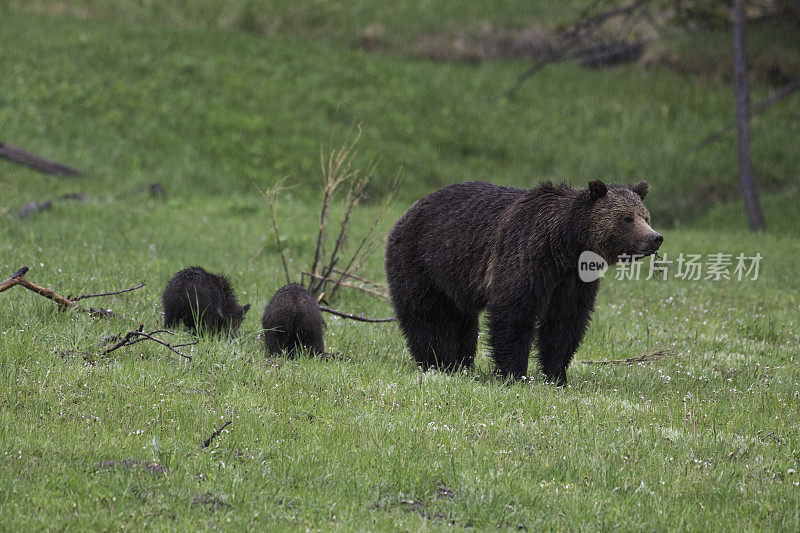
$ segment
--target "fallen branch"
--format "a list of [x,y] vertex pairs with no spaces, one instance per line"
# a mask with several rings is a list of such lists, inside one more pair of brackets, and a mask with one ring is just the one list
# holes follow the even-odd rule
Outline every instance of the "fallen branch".
[[321,311],[329,313],[344,318],[363,322],[378,323],[389,322],[396,321],[396,318],[383,318],[375,319],[343,312],[324,306],[319,306]]
[[199,340],[178,345],[172,345],[154,336],[155,334],[164,333],[175,335],[172,331],[164,329],[159,329],[148,332],[143,331],[144,324],[140,324],[139,329],[127,332],[123,338],[111,347],[104,350],[100,355],[106,355],[122,347],[129,346],[145,340],[151,340],[166,347],[178,355],[190,361],[192,360],[192,357],[177,350],[176,347],[187,346],[197,344]]
[[[751,111],[751,117],[755,115],[763,113],[779,101],[792,94],[800,88],[800,76],[791,82],[775,92],[767,98],[761,100],[752,106]],[[736,121],[734,120],[725,125],[723,128],[710,135],[692,147],[696,151],[701,149],[720,140],[724,135],[736,127]]]
[[213,440],[215,438],[221,434],[222,430],[232,423],[232,420],[227,420],[221,427],[214,431],[212,435],[202,443],[202,447],[206,448],[209,447]]
[[57,303],[60,309],[73,308],[83,312],[86,312],[96,316],[109,316],[113,313],[110,310],[97,308],[84,308],[73,301],[58,294],[52,290],[38,285],[26,279],[24,276],[28,271],[28,267],[22,267],[9,278],[0,284],[0,292],[5,291],[15,286],[20,285]]
[[76,302],[82,299],[114,295],[120,294],[128,292],[139,289],[147,285],[144,282],[140,284],[133,287],[117,291],[108,292],[93,294],[83,295],[73,298],[70,295],[69,299],[73,302]]
[[[628,4],[601,12],[591,16],[590,13],[601,3],[596,0],[579,14],[575,21],[571,24],[561,33],[560,40],[564,43],[555,49],[547,56],[536,62],[519,76],[507,93],[508,98],[514,98],[525,81],[549,64],[592,55],[592,50],[596,50],[596,46],[586,46],[585,43],[591,39],[595,38],[600,29],[611,19],[621,16],[627,23],[626,31],[630,31],[632,25],[631,20],[642,15],[653,0],[633,0]],[[620,56],[616,54],[608,54],[606,59],[615,55]],[[598,57],[601,63],[605,57]],[[634,55],[638,55],[642,50],[638,50]],[[644,41],[640,45],[644,47]]]
[[52,175],[67,175],[76,176],[81,174],[81,171],[54,161],[48,160],[30,153],[21,148],[8,145],[0,142],[0,157],[16,163],[24,165],[44,173]]
[[623,359],[611,360],[598,360],[594,361],[592,360],[582,361],[582,363],[587,364],[605,365],[614,364],[633,364],[641,362],[645,362],[659,360],[674,355],[674,352],[662,348],[658,348],[652,352],[638,356]]
[[575,56],[584,67],[593,68],[598,68],[636,60],[643,52],[646,45],[649,41],[648,39],[639,39],[634,42],[630,43],[623,41],[616,41],[611,43],[585,48],[576,52]]
[[17,271],[9,278],[0,283],[0,293],[14,286],[19,283],[17,279],[22,277],[28,272],[29,268],[27,267],[22,267]]

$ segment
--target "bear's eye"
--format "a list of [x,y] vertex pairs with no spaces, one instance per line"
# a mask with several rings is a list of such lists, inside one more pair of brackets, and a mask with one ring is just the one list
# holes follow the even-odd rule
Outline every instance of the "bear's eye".
[[647,217],[646,216],[645,221],[648,225],[650,221],[650,219],[651,218]]
[[625,222],[628,223],[632,223],[634,219],[630,216],[626,216],[624,219]]

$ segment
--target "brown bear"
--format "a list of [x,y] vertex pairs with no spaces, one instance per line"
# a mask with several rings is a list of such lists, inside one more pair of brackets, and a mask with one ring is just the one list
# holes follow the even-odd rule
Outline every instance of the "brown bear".
[[301,285],[294,282],[279,289],[264,309],[262,320],[263,333],[266,349],[271,354],[279,354],[284,351],[293,354],[299,349],[306,349],[313,355],[324,355],[323,336],[324,323],[318,303],[314,296]]
[[411,354],[422,368],[436,367],[452,371],[474,364],[480,311],[488,310],[489,342],[497,369],[503,377],[518,379],[526,375],[531,347],[535,341],[541,370],[549,381],[566,385],[566,370],[584,335],[595,303],[599,281],[583,282],[579,277],[579,255],[586,250],[597,253],[612,265],[623,254],[645,256],[656,252],[664,238],[650,227],[650,216],[642,201],[650,187],[644,180],[634,185],[608,185],[593,179],[586,190],[547,182],[527,190],[505,187],[479,181],[450,185],[417,201],[396,223],[388,237],[385,265],[392,305]]
[[162,302],[165,314],[164,327],[168,328],[181,322],[196,333],[200,328],[212,334],[216,334],[226,330],[232,334],[238,329],[251,305],[239,306],[229,281],[225,276],[212,274],[197,265],[178,271],[168,282],[162,295]]

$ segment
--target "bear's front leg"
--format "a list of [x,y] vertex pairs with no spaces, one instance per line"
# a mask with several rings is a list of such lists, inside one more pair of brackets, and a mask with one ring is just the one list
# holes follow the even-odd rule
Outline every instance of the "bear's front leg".
[[488,304],[490,345],[492,349],[492,355],[497,369],[504,378],[520,379],[527,375],[528,361],[535,333],[537,310],[527,302],[513,301],[509,302],[501,301]]
[[593,309],[600,281],[586,283],[576,277],[563,279],[555,288],[538,328],[537,341],[538,353],[541,369],[547,380],[563,387],[567,382],[566,370],[586,331]]

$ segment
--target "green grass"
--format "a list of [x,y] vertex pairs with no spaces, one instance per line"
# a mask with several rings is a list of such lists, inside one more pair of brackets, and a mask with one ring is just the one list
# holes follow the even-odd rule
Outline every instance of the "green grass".
[[[287,35],[260,38],[236,32],[188,30],[156,26],[133,27],[9,12],[0,22],[8,44],[0,61],[7,75],[0,80],[0,127],[6,141],[81,167],[104,194],[118,194],[126,186],[156,181],[195,194],[250,194],[254,181],[262,187],[287,174],[305,189],[317,186],[319,146],[338,143],[357,122],[366,128],[358,160],[363,166],[372,156],[381,158],[373,193],[380,193],[400,170],[405,178],[402,196],[410,201],[447,183],[480,177],[511,185],[528,186],[544,179],[582,184],[595,177],[628,183],[647,178],[653,185],[651,209],[656,220],[666,225],[698,215],[710,204],[739,198],[734,135],[696,153],[694,144],[731,120],[732,95],[727,83],[689,79],[658,67],[646,72],[635,66],[590,73],[573,64],[549,68],[528,82],[512,102],[503,96],[525,64],[519,61],[477,65],[442,64],[350,50]],[[800,123],[765,117],[753,121],[753,155],[761,187],[776,192],[797,186],[800,155],[794,144]],[[799,94],[776,105],[776,114],[800,103]],[[25,182],[26,195],[34,200],[49,189],[33,189]],[[22,180],[13,179],[7,195],[22,187]],[[754,100],[770,90],[758,88]]]
[[[538,381],[507,386],[493,378],[483,343],[475,373],[458,376],[416,372],[394,325],[364,325],[328,317],[325,345],[341,353],[344,361],[266,359],[257,337],[260,310],[281,282],[274,246],[253,260],[266,221],[263,203],[250,197],[221,207],[207,199],[128,202],[122,200],[59,206],[30,220],[8,220],[2,231],[0,278],[22,265],[31,265],[30,279],[66,293],[90,292],[148,282],[144,290],[103,300],[119,315],[106,321],[59,311],[47,300],[17,287],[4,294],[0,315],[0,437],[3,468],[0,483],[3,528],[10,530],[53,527],[111,529],[143,523],[162,528],[248,527],[406,529],[446,527],[577,529],[767,528],[797,529],[800,461],[798,294],[788,289],[798,277],[796,238],[687,230],[666,232],[665,254],[673,260],[678,253],[761,253],[764,257],[758,281],[605,281],[589,334],[569,372],[571,387],[561,391]],[[99,357],[99,339],[144,324],[158,326],[160,289],[175,269],[196,261],[230,273],[241,301],[255,304],[235,340],[203,339],[188,363],[157,345],[144,343]],[[315,207],[297,200],[280,208],[294,269],[308,262],[315,221],[299,212]],[[636,356],[661,346],[675,354],[652,364],[595,366],[580,361]],[[336,305],[377,315],[391,313],[386,304],[348,293]],[[169,471],[155,474],[144,468],[104,468],[102,461],[155,461]],[[229,417],[234,424],[206,450],[197,444]],[[381,279],[380,260],[369,265],[368,275]]]
[[[605,281],[591,329],[569,372],[571,387],[561,391],[538,381],[507,386],[493,378],[483,343],[475,372],[465,375],[419,374],[411,363],[395,325],[359,324],[328,317],[326,347],[341,353],[344,361],[267,360],[257,339],[260,310],[281,282],[277,255],[270,242],[256,259],[266,221],[265,207],[254,197],[219,204],[209,199],[128,202],[123,200],[61,205],[26,221],[10,220],[2,228],[0,278],[22,265],[31,265],[30,279],[65,293],[91,292],[148,282],[146,289],[102,301],[119,315],[107,321],[58,312],[50,302],[18,287],[2,295],[0,366],[0,498],[3,528],[10,530],[55,527],[110,529],[146,523],[162,529],[231,526],[238,528],[411,529],[446,527],[575,529],[772,528],[793,530],[798,524],[800,454],[797,292],[790,290],[798,277],[796,238],[687,230],[666,232],[665,253],[761,253],[764,257],[758,281]],[[144,343],[100,357],[96,346],[104,336],[134,328],[139,321],[155,328],[160,323],[159,292],[175,269],[196,262],[230,273],[241,301],[255,304],[234,340],[203,339],[186,362],[157,345]],[[301,212],[315,209],[300,200],[280,205],[294,272],[308,262],[315,221]],[[675,353],[661,362],[628,366],[586,366],[580,361],[637,356],[661,346]],[[390,313],[389,305],[348,293],[336,305],[376,316]],[[103,461],[155,461],[169,471],[153,474],[142,466],[106,468]],[[206,450],[197,444],[229,417],[234,423]],[[382,279],[379,259],[368,267],[370,277]],[[359,223],[368,219],[367,209],[358,212]]]
[[389,41],[413,41],[427,34],[455,26],[473,29],[481,23],[513,28],[522,28],[532,24],[552,26],[574,17],[585,4],[574,0],[557,4],[516,0],[504,2],[501,9],[490,3],[461,0],[442,2],[430,2],[421,0],[389,3],[372,0],[363,0],[355,2],[300,0],[233,0],[157,1],[139,2],[120,0],[73,0],[66,2],[47,0],[4,0],[9,8],[31,12],[72,15],[78,17],[198,28],[226,28],[259,34],[290,33],[325,38],[341,44],[355,44],[360,33],[369,27],[381,26]]
[[[797,530],[800,526],[800,306],[795,198],[788,191],[764,198],[770,234],[746,234],[737,204],[724,204],[697,218],[704,205],[737,197],[733,140],[693,154],[688,147],[729,118],[730,94],[722,82],[685,78],[658,68],[644,73],[636,67],[589,73],[569,64],[544,71],[512,103],[500,96],[524,64],[443,65],[391,56],[375,56],[290,35],[258,37],[231,31],[183,29],[47,17],[12,11],[1,17],[0,140],[83,168],[83,178],[50,178],[0,161],[0,280],[26,264],[29,279],[65,294],[93,293],[148,282],[143,290],[90,302],[114,309],[116,317],[104,320],[58,311],[52,303],[18,286],[0,295],[0,530],[155,528],[159,530],[211,529],[420,530],[458,528],[552,530]],[[267,359],[258,338],[261,311],[283,278],[264,203],[256,190],[287,174],[293,188],[280,198],[278,217],[293,276],[311,263],[319,203],[319,146],[340,145],[355,122],[365,124],[357,165],[380,156],[373,201],[402,167],[405,179],[401,196],[379,229],[384,234],[414,199],[443,184],[476,176],[521,186],[549,177],[581,183],[595,176],[629,182],[644,176],[655,185],[647,203],[666,238],[662,252],[672,261],[681,253],[763,255],[757,281],[604,281],[592,326],[569,371],[570,386],[559,390],[538,380],[508,385],[493,378],[483,334],[475,371],[455,376],[415,370],[395,324],[361,324],[326,316],[325,344],[342,355],[339,361]],[[160,293],[172,273],[192,263],[229,273],[240,302],[254,305],[234,339],[201,339],[190,363],[147,341],[100,357],[98,347],[103,336],[161,324]],[[754,153],[759,176],[772,191],[789,190],[797,181],[798,153],[789,141],[798,124],[761,120],[754,124]],[[344,310],[386,317],[389,304],[347,292],[334,304]],[[588,365],[582,361],[633,357],[659,347],[672,351],[664,360],[633,365]],[[52,209],[22,220],[15,215],[25,202],[55,198]],[[365,266],[367,277],[384,280],[380,253]],[[199,444],[228,418],[234,423],[205,450]],[[151,199],[142,188],[153,181],[164,184],[166,199]],[[354,229],[370,223],[370,205],[356,211]],[[87,192],[88,204],[56,199],[67,192]]]

